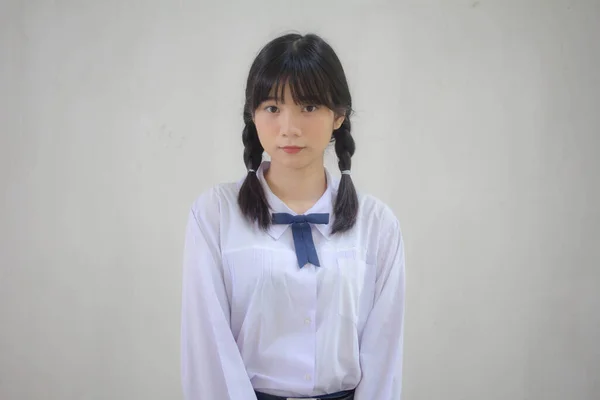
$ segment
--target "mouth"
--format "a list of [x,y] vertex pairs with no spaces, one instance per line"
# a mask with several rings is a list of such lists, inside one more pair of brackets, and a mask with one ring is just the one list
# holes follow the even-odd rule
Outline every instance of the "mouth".
[[290,154],[294,154],[300,152],[303,148],[304,147],[294,146],[285,146],[280,148],[285,152]]

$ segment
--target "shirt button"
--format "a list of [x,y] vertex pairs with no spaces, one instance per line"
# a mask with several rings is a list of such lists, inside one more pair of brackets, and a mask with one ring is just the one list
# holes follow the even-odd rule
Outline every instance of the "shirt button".
[[311,319],[309,318],[305,318],[304,322],[306,326],[307,325],[310,325],[311,323]]
[[306,374],[305,376],[305,380],[308,381],[310,381],[312,378],[310,374]]

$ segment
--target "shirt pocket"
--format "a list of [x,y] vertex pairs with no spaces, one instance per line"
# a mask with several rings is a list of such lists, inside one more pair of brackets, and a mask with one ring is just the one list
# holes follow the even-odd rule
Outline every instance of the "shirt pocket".
[[349,320],[355,325],[359,327],[363,325],[373,304],[375,280],[375,269],[374,265],[370,264],[361,256],[356,249],[336,251],[332,271],[335,277],[334,282],[334,298],[337,302],[338,310],[338,314],[342,317]]

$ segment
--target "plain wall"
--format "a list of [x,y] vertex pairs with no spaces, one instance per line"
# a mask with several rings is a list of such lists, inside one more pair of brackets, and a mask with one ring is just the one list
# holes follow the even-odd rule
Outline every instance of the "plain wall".
[[[241,140],[243,93],[247,70],[260,47],[277,35],[291,31],[320,33],[337,50],[347,72],[356,111],[352,127],[358,145],[352,171],[357,187],[390,203],[401,221],[406,244],[408,278],[403,400],[597,399],[600,388],[600,212],[600,43],[600,1],[222,1],[36,1],[0,0],[0,400],[181,399],[179,369],[180,280],[185,218],[194,198],[216,182],[239,180],[244,174]],[[326,164],[337,172],[333,151],[329,151]]]

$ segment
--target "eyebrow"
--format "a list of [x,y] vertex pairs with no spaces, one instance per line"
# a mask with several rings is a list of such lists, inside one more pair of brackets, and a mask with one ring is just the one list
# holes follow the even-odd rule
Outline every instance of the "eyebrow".
[[[272,101],[278,101],[276,102],[280,101],[276,98],[278,97],[273,96],[270,96],[266,97],[263,101],[263,102]],[[282,98],[281,101],[281,103],[285,104],[285,103]]]
[[[294,103],[300,105],[315,104],[319,104],[319,102],[315,100],[317,99],[311,99],[313,100],[306,98],[308,99],[300,99],[300,103]],[[284,98],[278,99],[274,96],[268,96],[262,101],[265,102],[271,101],[280,102],[281,104],[285,104]]]

